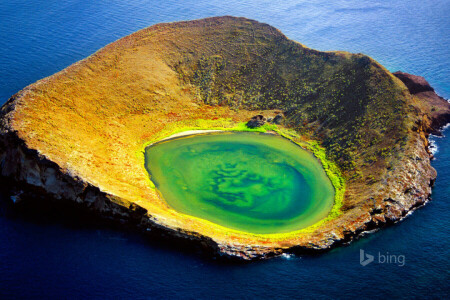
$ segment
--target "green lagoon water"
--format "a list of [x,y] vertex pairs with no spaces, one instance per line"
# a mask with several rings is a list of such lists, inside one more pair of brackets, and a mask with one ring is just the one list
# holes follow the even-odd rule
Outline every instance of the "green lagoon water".
[[226,227],[253,233],[275,233],[288,232],[306,227],[327,216],[334,202],[334,189],[321,164],[312,154],[285,138],[270,134],[243,132],[220,133],[192,135],[166,140],[149,146],[146,150],[146,168],[152,180],[166,202],[178,212],[208,220]]

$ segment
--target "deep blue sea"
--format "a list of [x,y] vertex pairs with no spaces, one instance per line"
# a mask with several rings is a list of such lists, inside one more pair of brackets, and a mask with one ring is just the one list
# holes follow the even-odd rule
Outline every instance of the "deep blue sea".
[[[317,256],[286,257],[244,264],[223,263],[150,241],[141,235],[61,218],[18,213],[3,201],[0,207],[0,298],[137,298],[312,298],[389,297],[450,299],[450,138],[436,138],[437,151],[433,166],[438,170],[438,178],[433,191],[433,200],[400,223],[367,236],[351,244]],[[101,1],[51,0],[39,1],[9,0],[0,2],[0,104],[4,103],[11,95],[34,81],[50,75],[89,55],[116,39],[153,24],[222,15],[243,16],[268,23],[280,29],[290,38],[319,50],[344,50],[368,54],[392,71],[401,70],[426,77],[440,95],[450,99],[450,0],[402,0],[380,1],[373,0],[253,1],[186,0],[182,1],[105,0]],[[375,257],[373,262],[363,267],[359,262],[361,249]]]

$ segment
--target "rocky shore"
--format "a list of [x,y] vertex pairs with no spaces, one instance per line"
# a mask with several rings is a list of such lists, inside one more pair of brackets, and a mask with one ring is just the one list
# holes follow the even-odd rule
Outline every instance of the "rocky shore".
[[[188,82],[181,62],[194,60],[188,50],[170,50],[182,52],[183,58],[175,63],[162,60],[161,66],[155,63],[162,50],[146,46],[148,40],[164,33],[173,34],[190,26],[204,28],[202,21],[157,25],[118,41],[87,60],[78,63],[59,73],[32,85],[15,95],[0,110],[0,172],[3,184],[13,187],[14,201],[50,201],[69,208],[75,206],[89,213],[117,224],[129,226],[152,236],[185,241],[209,254],[247,260],[267,258],[285,253],[305,253],[323,251],[351,241],[365,232],[397,222],[430,199],[432,185],[436,179],[436,171],[430,166],[431,154],[428,148],[428,134],[440,134],[440,128],[450,122],[450,104],[438,95],[423,77],[400,72],[393,73],[398,79],[368,58],[357,58],[341,53],[323,61],[334,59],[364,67],[368,65],[394,87],[398,105],[408,113],[398,110],[396,118],[405,118],[403,131],[391,136],[388,130],[382,129],[376,144],[368,146],[354,163],[355,167],[347,168],[345,152],[333,144],[334,128],[341,129],[338,117],[328,119],[316,114],[311,103],[294,109],[288,101],[257,107],[252,103],[236,107],[242,100],[242,94],[238,90],[232,97],[232,102],[215,103],[212,90],[219,85],[219,74],[207,73],[216,80],[210,87],[194,86],[201,76],[204,82],[206,75],[197,73]],[[344,171],[347,187],[341,215],[312,230],[285,237],[255,236],[229,231],[201,221],[191,220],[171,210],[149,185],[149,179],[140,163],[140,147],[148,140],[158,140],[158,133],[170,124],[189,124],[189,129],[212,129],[250,121],[251,125],[263,124],[273,113],[273,108],[283,112],[284,121],[278,117],[276,122],[322,142]],[[234,36],[237,25],[243,31],[251,24],[263,33],[265,39],[281,40],[291,47],[322,58],[327,55],[314,50],[308,50],[288,40],[272,27],[244,19],[224,17],[208,19],[207,24],[216,22],[219,29]],[[92,86],[100,86],[110,91],[109,83],[116,74],[129,81],[133,92],[144,94],[135,96],[140,101],[123,100],[130,87],[124,84],[110,97],[94,94]],[[142,69],[129,74],[124,72],[136,67],[142,56],[146,59],[144,68],[160,73],[160,78]],[[195,65],[209,71],[223,64],[214,57],[214,64],[200,60]],[[201,123],[185,123],[204,118],[221,124],[212,126]],[[385,155],[388,139],[391,145],[402,144],[394,151]],[[144,80],[145,88],[133,86],[137,79]],[[351,145],[344,136],[339,136],[342,145]],[[381,159],[371,161],[372,153],[378,154]],[[92,75],[95,66],[99,66],[99,74]],[[115,62],[118,52],[123,60]],[[314,93],[303,96],[309,101]],[[226,94],[220,90],[217,99]],[[350,108],[352,102],[341,104]],[[79,82],[83,88],[74,89]],[[239,74],[247,74],[243,68]],[[96,82],[87,81],[97,77]],[[108,66],[114,62],[114,69]],[[71,85],[64,84],[70,79]]]

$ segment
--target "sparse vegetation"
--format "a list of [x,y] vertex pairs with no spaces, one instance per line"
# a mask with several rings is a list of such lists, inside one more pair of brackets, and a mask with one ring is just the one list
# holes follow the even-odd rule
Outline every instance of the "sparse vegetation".
[[[383,169],[385,160],[397,149],[395,141],[406,135],[407,120],[397,116],[407,114],[404,86],[397,84],[392,75],[376,62],[367,56],[342,52],[319,52],[305,47],[284,37],[280,32],[270,29],[266,25],[258,23],[235,22],[231,25],[226,22],[213,22],[207,27],[199,25],[186,31],[182,28],[179,34],[190,38],[174,38],[178,54],[166,58],[167,63],[177,72],[186,86],[195,87],[199,100],[208,105],[254,110],[277,109],[285,112],[288,126],[303,134],[321,141],[327,152],[328,157],[335,161],[351,179],[354,174],[361,174],[362,165],[367,162],[373,163],[379,161],[372,168]],[[211,33],[210,28],[228,26],[229,30]]]

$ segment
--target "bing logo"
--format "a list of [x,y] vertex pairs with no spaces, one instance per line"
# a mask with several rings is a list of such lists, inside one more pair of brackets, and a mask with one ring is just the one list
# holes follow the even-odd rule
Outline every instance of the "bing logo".
[[[403,255],[393,255],[388,253],[390,252],[385,252],[387,253],[383,254],[380,252],[379,251],[377,258],[379,259],[376,261],[380,264],[396,264],[402,268],[405,264],[405,256]],[[367,253],[362,249],[360,249],[360,263],[362,266],[366,266],[371,263],[375,261],[375,256]]]
[[363,266],[365,266],[369,264],[374,261],[374,256],[366,253],[365,252],[363,249],[360,249],[360,264]]

